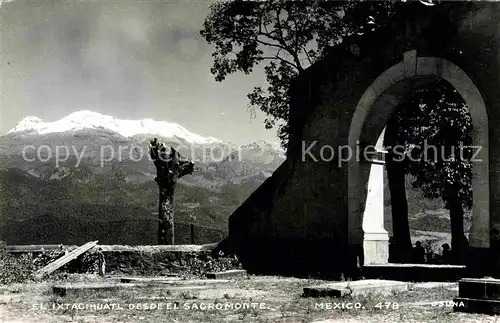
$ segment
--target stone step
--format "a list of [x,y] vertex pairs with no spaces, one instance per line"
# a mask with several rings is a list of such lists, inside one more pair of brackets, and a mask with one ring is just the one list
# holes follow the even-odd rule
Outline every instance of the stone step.
[[179,277],[123,277],[119,280],[123,283],[160,283],[178,281],[182,279]]
[[395,291],[402,292],[408,291],[408,284],[403,282],[384,280],[361,280],[357,281],[334,283],[329,283],[320,285],[305,287],[303,290],[303,297],[336,297],[353,296],[366,293],[385,294],[390,294]]
[[123,283],[153,284],[178,285],[205,285],[226,284],[232,282],[227,279],[181,279],[173,277],[122,277],[118,280]]
[[139,285],[135,284],[113,283],[102,283],[82,283],[68,284],[54,285],[52,288],[53,293],[60,296],[65,296],[69,294],[75,294],[90,293],[98,291],[115,291],[120,289],[127,288],[137,287]]
[[215,272],[207,273],[206,276],[207,278],[212,279],[232,278],[235,277],[242,277],[246,276],[246,270],[226,270],[228,271]]
[[464,278],[459,281],[459,297],[466,298],[477,299],[500,300],[500,280],[496,279],[490,279],[468,278]]
[[485,314],[496,315],[500,314],[500,300],[475,299],[471,298],[465,298],[459,297],[453,299],[454,303],[454,311],[457,312],[475,313],[480,314]]
[[384,279],[402,281],[425,282],[455,282],[464,277],[466,272],[466,267],[461,265],[439,265],[417,264],[404,264],[388,263],[390,264],[372,265],[365,265],[362,269],[362,277],[369,279]]
[[458,293],[458,283],[456,282],[418,282],[416,283],[409,283],[409,288],[412,289],[427,289],[444,288],[450,290],[457,291]]
[[76,295],[88,295],[100,292],[116,291],[125,288],[159,288],[162,290],[168,290],[178,292],[196,290],[219,289],[221,285],[209,284],[193,284],[197,282],[192,281],[188,284],[170,284],[161,281],[150,284],[144,281],[137,281],[137,283],[87,283],[67,284],[55,285],[51,288],[54,294],[59,296]]

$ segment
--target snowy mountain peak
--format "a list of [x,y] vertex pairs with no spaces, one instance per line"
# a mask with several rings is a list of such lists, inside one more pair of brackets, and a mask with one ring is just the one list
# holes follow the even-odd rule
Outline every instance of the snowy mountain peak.
[[21,121],[23,122],[27,122],[38,123],[43,122],[43,120],[35,116],[29,116],[25,118]]
[[71,113],[67,116],[52,122],[44,122],[40,118],[32,116],[24,118],[12,129],[8,132],[9,134],[23,132],[38,135],[51,133],[70,132],[86,129],[107,129],[118,133],[126,137],[131,137],[135,135],[155,135],[163,137],[178,137],[192,143],[203,144],[221,143],[224,141],[211,137],[206,137],[190,132],[185,128],[178,124],[164,121],[156,121],[151,119],[131,120],[126,120],[118,119],[114,117],[87,110],[84,110]]
[[111,118],[112,119],[116,119],[113,117],[105,115],[95,112],[87,110],[80,110],[82,111],[77,111],[72,113],[62,119],[73,120],[82,120],[93,121],[101,119],[107,119]]
[[16,127],[10,130],[9,133],[14,132],[18,132],[29,131],[37,127],[38,127],[39,124],[43,123],[43,120],[35,116],[30,116],[23,118],[16,126]]
[[273,142],[273,143],[265,141],[260,140],[246,145],[241,148],[248,149],[256,149],[275,150],[281,152],[285,152],[281,146],[278,142]]

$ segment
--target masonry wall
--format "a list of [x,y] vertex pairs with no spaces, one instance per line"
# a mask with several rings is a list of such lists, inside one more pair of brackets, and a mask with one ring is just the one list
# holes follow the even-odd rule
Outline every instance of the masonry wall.
[[[292,87],[292,128],[286,162],[230,217],[229,230],[229,240],[240,255],[248,271],[301,275],[319,274],[336,278],[341,274],[347,275],[355,272],[356,260],[348,243],[348,229],[347,220],[348,210],[347,163],[339,161],[339,148],[347,145],[350,122],[356,106],[364,91],[384,69],[398,62],[401,58],[400,53],[391,50],[376,52],[368,50],[384,38],[381,32],[372,38],[353,37],[345,43],[360,46],[360,56],[353,55],[348,44],[332,53],[336,59],[325,60],[309,69]],[[372,64],[375,60],[383,64]]]
[[[309,151],[319,160],[321,148],[325,146],[333,147],[336,155],[338,147],[346,145],[353,113],[363,93],[383,71],[402,61],[404,52],[416,48],[418,56],[429,56],[447,59],[459,66],[471,77],[483,95],[488,109],[490,124],[490,177],[492,222],[500,224],[496,210],[500,210],[499,182],[500,156],[500,131],[498,126],[500,106],[499,25],[499,5],[492,3],[452,4],[439,10],[418,7],[419,12],[410,10],[396,17],[392,26],[364,36],[349,37],[341,46],[337,46],[329,55],[303,73],[291,87],[292,102],[290,123],[291,129],[287,160],[230,218],[228,245],[239,254],[248,270],[258,272],[304,275],[318,273],[333,276],[343,273],[348,275],[354,272],[356,252],[348,244],[348,200],[346,163],[339,165],[337,157],[330,161],[314,161],[309,155],[304,159],[303,148],[316,141],[315,147]],[[330,149],[324,149],[324,156],[330,157]]]

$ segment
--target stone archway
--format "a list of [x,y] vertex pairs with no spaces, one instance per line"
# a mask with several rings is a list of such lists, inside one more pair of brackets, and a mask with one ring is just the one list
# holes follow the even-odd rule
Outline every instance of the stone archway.
[[[375,144],[392,113],[400,101],[415,85],[441,78],[450,83],[461,95],[468,107],[472,118],[473,128],[471,135],[474,146],[482,147],[476,157],[479,161],[473,162],[472,188],[473,192],[472,225],[469,238],[469,245],[473,248],[489,248],[490,244],[489,183],[489,155],[488,118],[485,103],[477,87],[467,74],[456,65],[449,61],[434,57],[418,57],[414,50],[404,53],[404,60],[383,72],[366,90],[357,105],[350,125],[348,143],[352,151],[359,151],[359,143]],[[353,246],[372,245],[369,249],[378,248],[385,248],[388,243],[385,238],[380,239],[375,235],[364,234],[372,229],[363,224],[364,202],[367,194],[365,186],[370,172],[369,164],[360,163],[358,158],[348,160],[348,218],[349,244]],[[365,249],[365,262],[374,263]]]

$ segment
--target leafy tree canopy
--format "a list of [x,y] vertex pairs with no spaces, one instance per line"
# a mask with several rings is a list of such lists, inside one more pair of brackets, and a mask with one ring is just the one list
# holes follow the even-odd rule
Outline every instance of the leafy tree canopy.
[[414,175],[416,179],[413,185],[422,189],[424,196],[428,198],[435,198],[442,197],[447,208],[449,208],[449,202],[455,199],[461,200],[462,206],[469,209],[472,205],[472,192],[471,188],[472,172],[472,158],[471,138],[469,134],[472,129],[472,120],[467,107],[459,93],[447,81],[439,81],[431,85],[425,85],[417,88],[408,96],[403,99],[395,116],[398,129],[397,144],[405,146],[407,153],[405,164],[408,173]]
[[218,2],[211,5],[210,12],[204,23],[201,33],[208,43],[214,45],[212,73],[219,82],[225,80],[228,75],[238,72],[251,73],[258,64],[265,64],[264,68],[268,87],[264,89],[258,85],[248,94],[249,106],[253,113],[257,107],[266,114],[265,127],[269,129],[278,126],[278,135],[285,147],[287,142],[287,123],[289,115],[289,103],[288,88],[293,78],[299,73],[325,55],[328,48],[337,44],[347,35],[364,32],[385,24],[393,14],[401,2],[383,1],[321,1],[317,0],[301,1],[269,0],[271,1],[236,1]]

